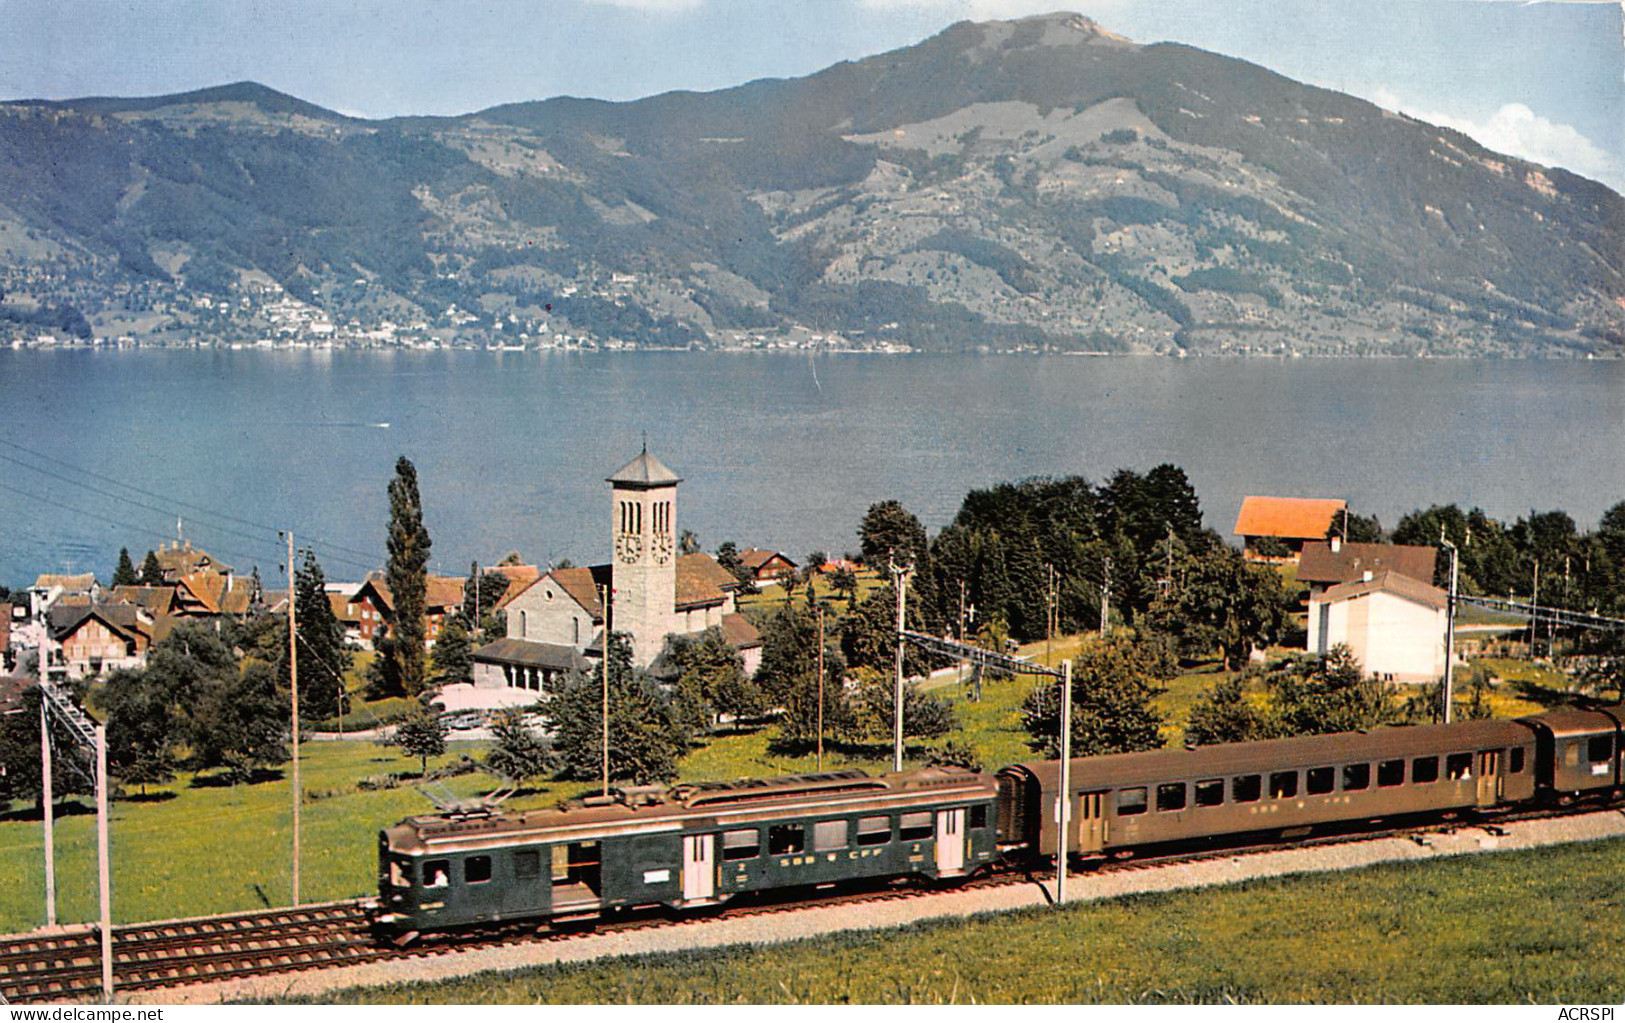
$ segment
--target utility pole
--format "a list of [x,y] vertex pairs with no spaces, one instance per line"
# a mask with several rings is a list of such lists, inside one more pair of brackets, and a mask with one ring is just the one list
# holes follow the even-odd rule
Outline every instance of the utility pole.
[[[966,584],[964,580],[960,579],[958,584],[959,592],[957,627],[957,639],[962,645],[965,641],[965,610]],[[956,672],[957,687],[961,697],[964,697],[964,678],[965,660],[961,658],[957,661]]]
[[1057,907],[1064,904],[1070,844],[1069,824],[1071,816],[1070,797],[1071,722],[1072,692],[1072,663],[1069,659],[1062,665],[1061,688],[1060,747],[1060,770],[1056,814],[1059,839],[1057,857],[1056,896],[1055,900]]
[[913,568],[899,566],[893,561],[889,561],[889,569],[893,578],[897,602],[894,709],[894,748],[893,771],[901,771],[903,767],[903,695],[904,673],[904,642],[903,635],[906,625],[906,584]]
[[1109,556],[1105,558],[1101,590],[1100,629],[1100,634],[1103,638],[1107,635],[1109,623],[1109,607],[1112,560]]
[[98,860],[101,968],[102,987],[105,1000],[111,1004],[114,988],[111,919],[111,891],[109,841],[107,747],[105,726],[98,724],[95,728]]
[[1449,550],[1451,557],[1450,583],[1447,604],[1447,612],[1445,661],[1443,681],[1443,723],[1451,723],[1453,695],[1452,689],[1454,636],[1457,595],[1459,552],[1455,544],[1447,539],[1441,526],[1441,543]]
[[1056,629],[1056,575],[1053,565],[1046,563],[1045,568],[1047,576],[1046,595],[1046,651],[1045,664],[1053,666],[1053,640]]
[[817,658],[817,771],[823,771],[824,709],[824,687],[825,683],[824,656],[825,635],[824,630],[824,608],[820,603],[817,608],[818,641]]
[[601,716],[602,794],[607,797],[609,793],[610,767],[609,762],[609,695],[611,628],[609,605],[610,588],[606,585],[600,587],[600,598],[603,609],[604,624],[602,658],[602,697]]
[[1533,589],[1531,600],[1531,612],[1529,638],[1529,655],[1532,661],[1536,656],[1536,641],[1538,625],[1539,609],[1540,562],[1538,558],[1534,559]]
[[48,927],[56,926],[56,892],[54,850],[54,799],[53,754],[48,725],[47,700],[42,691],[40,710],[40,732],[43,788],[42,792],[45,864],[46,910],[46,923]]
[[299,695],[297,661],[297,623],[293,534],[291,530],[286,533],[287,545],[288,614],[290,685],[291,697],[292,772],[292,850],[291,905],[300,906],[300,813],[301,809],[300,750]]

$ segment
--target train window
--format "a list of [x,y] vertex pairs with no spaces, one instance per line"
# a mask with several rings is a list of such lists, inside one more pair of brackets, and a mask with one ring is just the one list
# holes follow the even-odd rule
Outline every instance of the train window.
[[1117,816],[1125,816],[1143,814],[1147,808],[1147,790],[1144,786],[1119,790],[1117,794]]
[[934,834],[934,821],[932,812],[918,812],[901,815],[899,822],[899,838],[903,841],[914,841],[929,838]]
[[1414,784],[1423,784],[1435,782],[1439,776],[1439,762],[1437,756],[1416,758],[1412,761],[1411,776]]
[[449,883],[449,860],[440,860],[428,861],[423,864],[423,888],[440,888],[447,887]]
[[859,818],[856,841],[859,846],[875,846],[887,844],[891,838],[891,829],[890,818],[885,816]]
[[1564,750],[1564,761],[1567,766],[1575,766],[1579,763],[1580,747],[1579,740],[1565,745]]
[[1510,752],[1510,758],[1509,773],[1518,774],[1523,772],[1525,764],[1525,750],[1521,747],[1513,747]]
[[814,826],[814,842],[813,847],[815,852],[823,852],[847,848],[848,821],[840,820],[818,822]]
[[1342,773],[1342,788],[1346,791],[1354,791],[1367,789],[1370,784],[1370,764],[1361,764],[1344,765]]
[[1187,801],[1186,788],[1185,783],[1168,783],[1157,786],[1157,810],[1162,811],[1176,811],[1184,809]]
[[1250,775],[1238,776],[1232,779],[1231,793],[1233,802],[1252,802],[1260,799],[1262,788],[1262,780],[1260,775]]
[[539,851],[533,849],[529,850],[519,850],[514,853],[514,868],[516,880],[533,881],[540,877],[541,868]]
[[968,816],[968,828],[975,829],[986,828],[988,818],[988,808],[986,804],[970,806]]
[[1335,769],[1331,765],[1309,769],[1306,773],[1306,790],[1308,794],[1324,794],[1332,792],[1335,786]]
[[1218,779],[1195,782],[1194,801],[1195,805],[1199,807],[1217,806],[1222,804],[1224,799],[1224,782]]
[[1377,781],[1379,787],[1395,787],[1403,784],[1405,779],[1405,763],[1403,759],[1382,761],[1378,764]]
[[1588,745],[1588,758],[1591,763],[1602,763],[1611,759],[1613,751],[1613,744],[1612,737],[1607,735],[1590,738]]
[[769,855],[781,855],[798,854],[805,849],[805,828],[799,824],[791,825],[781,824],[770,826],[768,830]]
[[1292,798],[1296,796],[1298,787],[1298,775],[1296,771],[1289,771],[1285,772],[1275,772],[1270,775],[1270,796],[1277,799]]
[[493,875],[493,864],[492,857],[488,855],[468,856],[464,861],[465,884],[473,884],[489,882]]
[[754,828],[732,831],[723,834],[723,857],[725,861],[736,861],[756,858],[760,853],[760,832]]
[[1446,772],[1449,780],[1471,779],[1470,769],[1472,758],[1472,753],[1457,753],[1448,755],[1446,759]]

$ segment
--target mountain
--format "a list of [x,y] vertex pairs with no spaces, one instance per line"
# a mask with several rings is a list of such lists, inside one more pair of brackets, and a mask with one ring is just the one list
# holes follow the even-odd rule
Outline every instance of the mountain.
[[0,103],[0,332],[49,311],[82,313],[99,334],[249,338],[306,332],[401,340],[424,336],[700,346],[806,341],[864,347],[1347,354],[1620,354],[1625,351],[1625,200],[1599,183],[1488,151],[1469,138],[1240,61],[1177,44],[1136,45],[1075,14],[958,25],[917,45],[794,80],[762,80],[715,93],[671,93],[625,104],[567,98],[495,107],[469,116],[368,121],[343,116],[250,82],[162,98]]

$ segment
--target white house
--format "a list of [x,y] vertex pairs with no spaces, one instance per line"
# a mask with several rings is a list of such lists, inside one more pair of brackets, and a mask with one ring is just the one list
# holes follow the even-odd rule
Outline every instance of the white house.
[[1441,677],[1444,671],[1447,595],[1443,590],[1392,570],[1378,574],[1367,572],[1361,579],[1338,585],[1311,596],[1309,606],[1309,651],[1323,656],[1337,644],[1347,644],[1368,674],[1396,682],[1431,682]]

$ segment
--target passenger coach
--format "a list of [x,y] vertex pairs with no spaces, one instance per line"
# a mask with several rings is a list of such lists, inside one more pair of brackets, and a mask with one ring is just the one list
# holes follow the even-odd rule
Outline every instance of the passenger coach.
[[[1535,792],[1536,735],[1529,727],[1509,721],[1477,721],[1454,724],[1327,735],[1073,759],[1070,772],[1071,850],[1086,857],[1128,848],[1258,832],[1305,832],[1315,825],[1417,814],[1494,809],[1531,799]],[[1040,855],[1053,856],[1059,847],[1056,807],[1060,761],[1043,761],[1008,766],[998,773],[1003,813],[1000,832],[1023,840]]]
[[411,818],[380,833],[381,927],[400,936],[470,923],[530,918],[561,920],[596,917],[606,910],[655,904],[678,908],[715,905],[743,892],[892,876],[961,877],[993,861],[998,853],[992,822],[997,786],[991,776],[944,767],[872,777],[860,771],[837,771],[764,780],[621,788],[609,796],[576,800],[559,808],[502,814],[440,815]]

